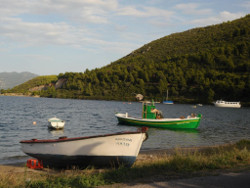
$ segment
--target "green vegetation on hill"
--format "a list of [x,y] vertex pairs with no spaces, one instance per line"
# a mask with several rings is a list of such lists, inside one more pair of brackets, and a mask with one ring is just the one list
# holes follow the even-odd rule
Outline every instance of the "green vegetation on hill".
[[[27,94],[32,93],[33,95],[42,93],[38,90],[49,90],[51,89],[50,85],[51,87],[58,79],[56,75],[53,75],[49,76],[39,76],[32,79],[26,82],[11,89],[7,90],[1,90],[1,93],[18,93]],[[40,85],[41,89],[37,88],[32,91],[33,88],[39,87]]]
[[250,84],[250,14],[242,18],[234,21],[206,27],[193,29],[183,32],[170,35],[151,42],[136,50],[127,56],[120,59],[102,68],[89,71],[88,69],[83,73],[67,73],[58,75],[58,78],[66,80],[60,89],[53,89],[41,92],[40,95],[46,97],[75,98],[91,99],[124,100],[133,100],[136,93],[140,93],[149,98],[153,98],[157,100],[164,100],[168,89],[170,99],[179,102],[196,102],[209,103],[216,99],[235,100],[245,102],[249,102]]
[[22,73],[14,72],[0,72],[0,89],[4,89],[13,88],[13,87],[23,83],[33,78],[38,76],[38,75],[28,72],[20,72]]

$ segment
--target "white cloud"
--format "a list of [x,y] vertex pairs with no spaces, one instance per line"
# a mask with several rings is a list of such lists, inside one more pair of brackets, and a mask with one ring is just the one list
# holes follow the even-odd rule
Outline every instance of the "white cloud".
[[38,1],[30,0],[0,0],[0,16],[20,16],[23,14],[47,15],[48,14],[59,14],[59,15],[77,22],[82,21],[80,22],[107,23],[105,15],[108,11],[112,11],[116,9],[118,5],[117,0],[36,0]]
[[220,12],[219,17],[221,20],[222,21],[226,21],[233,20],[239,18],[243,16],[245,16],[245,14],[243,13],[233,13],[226,11],[222,11],[224,12]]
[[[0,33],[3,40],[3,37],[11,42],[16,42],[23,43],[24,46],[34,45],[38,46],[43,44],[48,45],[68,45],[76,47],[91,45],[89,43],[103,43],[102,39],[94,39],[98,36],[91,29],[87,29],[86,23],[100,24],[107,23],[107,17],[108,11],[113,10],[118,6],[117,0],[36,0],[38,1],[30,0],[0,0]],[[57,20],[53,20],[53,16],[51,20],[49,20],[47,14],[51,14],[60,18]],[[31,18],[32,21],[28,21],[26,17]],[[33,21],[31,17],[35,17]]]
[[[79,48],[85,48],[90,45],[115,45],[111,42],[107,42],[104,35],[95,31],[95,25],[111,23],[117,25],[117,23],[112,23],[112,17],[117,15],[122,16],[132,16],[144,18],[148,18],[146,22],[156,25],[164,25],[173,13],[173,12],[159,8],[143,6],[127,6],[119,5],[117,0],[35,0],[0,0],[0,4],[5,6],[0,6],[0,34],[11,42],[17,42],[21,43],[25,46],[54,45],[67,45]],[[118,30],[114,30],[120,34],[129,32],[126,29],[128,25],[124,24]],[[92,24],[92,27],[88,27],[88,23]],[[54,16],[58,19],[53,20]],[[47,15],[51,15],[52,19]]]
[[132,6],[129,6],[121,8],[118,10],[118,15],[131,16],[141,17],[145,17],[146,14],[142,11],[136,9],[136,7]]
[[192,21],[188,23],[193,24],[200,26],[204,26],[214,24],[218,24],[226,21],[230,21],[244,16],[246,15],[243,13],[231,13],[227,11],[223,11],[218,14],[219,15],[204,18],[192,20]]
[[186,4],[178,4],[174,7],[178,10],[182,11],[182,13],[190,15],[206,15],[212,13],[212,10],[210,9],[202,9],[200,8],[200,4],[194,3],[188,3]]
[[69,25],[65,23],[57,23],[53,24],[49,23],[34,23],[24,22],[19,18],[5,18],[5,22],[3,22],[0,26],[0,31],[1,35],[6,37],[11,40],[14,41],[24,42],[27,45],[40,45],[45,43],[52,44],[64,44],[68,43],[66,39],[72,39],[70,40],[71,42],[74,37],[75,29],[73,28]]
[[165,18],[167,17],[167,18],[171,16],[173,13],[174,12],[162,9],[152,7],[140,6],[142,7],[128,6],[126,7],[120,8],[117,12],[118,15],[128,16],[143,17],[150,17],[161,16]]

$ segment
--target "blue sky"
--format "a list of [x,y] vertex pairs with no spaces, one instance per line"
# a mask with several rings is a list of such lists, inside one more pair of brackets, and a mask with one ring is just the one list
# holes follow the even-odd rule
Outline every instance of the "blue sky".
[[200,0],[0,0],[0,72],[21,72],[26,71],[41,75],[49,75],[70,72],[83,72],[88,69],[100,68],[125,56],[134,50],[152,41],[170,34],[187,30],[193,28],[216,24],[242,17],[250,13],[250,0],[212,0],[208,1]]

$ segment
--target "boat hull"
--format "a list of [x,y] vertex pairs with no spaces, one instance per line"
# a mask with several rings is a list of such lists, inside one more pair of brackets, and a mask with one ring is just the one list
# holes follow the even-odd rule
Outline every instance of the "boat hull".
[[142,143],[146,138],[146,132],[131,132],[127,133],[123,133],[107,135],[95,136],[90,137],[70,138],[64,138],[53,140],[33,140],[21,141],[21,147],[22,151],[28,155],[43,161],[44,164],[51,167],[57,167],[62,168],[75,166],[82,167],[86,167],[90,165],[101,167],[106,166],[115,167],[121,165],[127,166],[128,167],[132,166],[135,161],[141,147]]
[[51,129],[60,130],[58,129],[63,129],[65,124],[65,121],[61,120],[57,118],[51,118],[49,119],[48,120],[48,128]]
[[231,102],[219,100],[214,103],[215,107],[230,108],[241,108],[241,106],[240,102]]
[[130,167],[133,165],[136,160],[136,156],[88,156],[82,155],[84,156],[71,156],[59,155],[39,154],[27,153],[27,155],[28,155],[43,161],[44,166],[58,168],[70,168],[74,167],[87,168],[88,166],[103,167],[117,167],[121,166]]
[[175,103],[172,101],[163,101],[163,104],[170,104],[171,105]]
[[153,119],[148,119],[136,118],[127,116],[127,114],[123,114],[119,113],[120,114],[116,114],[119,124],[131,125],[136,126],[145,126],[158,128],[177,129],[196,129],[199,125],[201,117],[201,115],[196,116],[198,117],[179,118],[173,118]]

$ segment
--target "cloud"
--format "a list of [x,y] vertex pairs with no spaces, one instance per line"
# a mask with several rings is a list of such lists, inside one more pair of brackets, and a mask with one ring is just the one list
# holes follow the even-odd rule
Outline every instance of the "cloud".
[[82,22],[99,23],[103,23],[107,22],[105,15],[108,11],[113,11],[117,8],[118,4],[117,0],[37,0],[39,1],[29,0],[0,0],[1,5],[0,8],[0,16],[21,16],[27,14],[43,15],[52,14],[58,14],[63,17],[69,19],[73,20],[77,22],[81,21]]
[[92,28],[88,29],[86,24],[106,24],[108,21],[108,15],[109,11],[115,10],[118,5],[117,0],[41,0],[37,1],[31,0],[0,0],[0,32],[2,41],[16,42],[21,43],[26,46],[53,45],[67,45],[77,47],[87,46],[93,44],[101,43],[102,44],[106,42],[101,39],[96,39],[98,35],[94,33]]
[[[142,18],[149,18],[145,21],[153,25],[164,25],[173,13],[173,12],[159,8],[143,6],[128,6],[119,4],[117,0],[41,0],[37,1],[31,0],[0,0],[1,5],[0,8],[0,32],[1,36],[13,43],[15,42],[20,43],[26,46],[53,45],[66,45],[81,48],[86,48],[89,46],[98,45],[102,46],[109,45],[117,46],[110,42],[108,42],[104,35],[97,28],[103,27],[101,25],[108,27],[113,25],[115,29],[111,32],[116,32],[117,36],[124,35],[121,33],[127,33],[128,26],[125,23],[120,26],[114,22],[113,17],[120,16],[125,17],[130,16]],[[132,43],[135,42],[131,39]]]
[[212,10],[210,9],[202,9],[200,8],[200,4],[194,3],[188,3],[186,4],[178,4],[174,7],[178,10],[182,11],[182,13],[189,15],[206,15],[212,13]]
[[222,11],[224,12],[220,12],[219,17],[222,21],[225,21],[237,19],[237,18],[245,16],[245,14],[243,13],[233,13],[226,11]]
[[166,10],[154,7],[142,6],[126,6],[117,10],[116,14],[122,16],[127,16],[135,18],[147,18],[142,23],[142,24],[144,23],[158,27],[163,27],[167,25],[169,25],[169,23],[174,13],[173,11]]
[[238,18],[241,17],[245,16],[245,14],[240,12],[238,13],[232,13],[227,11],[223,11],[221,12],[217,15],[205,18],[197,19],[193,20],[188,23],[197,25],[201,26],[204,26],[209,25],[216,24],[227,21],[230,21]]
[[129,6],[125,6],[127,7],[120,8],[117,12],[118,15],[128,16],[143,17],[150,17],[161,16],[165,18],[166,18],[170,17],[173,13],[174,12],[170,11],[153,7],[141,6],[142,7]]
[[62,23],[36,23],[24,22],[19,18],[5,18],[3,22],[3,19],[0,26],[0,31],[1,35],[13,41],[16,41],[23,42],[27,45],[39,45],[47,43],[48,44],[58,44],[56,45],[74,43],[75,39],[76,29],[66,23],[60,22]]

